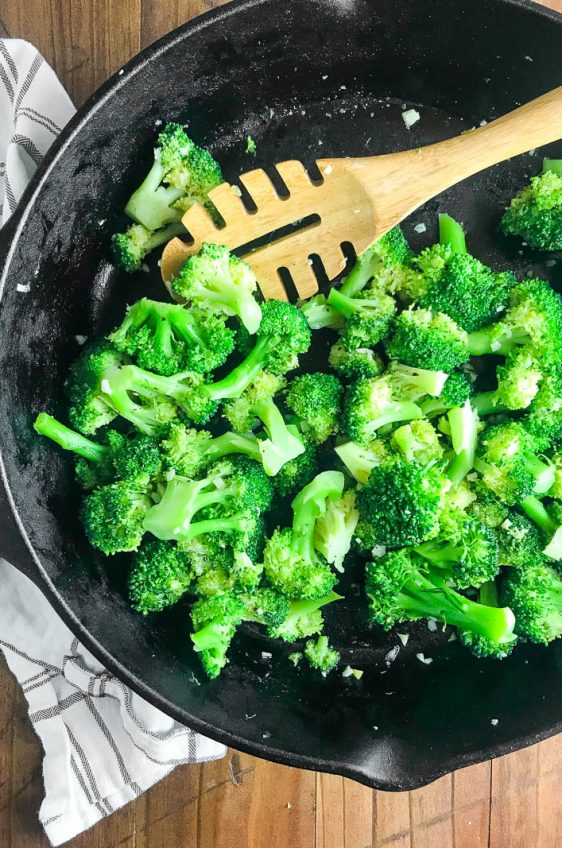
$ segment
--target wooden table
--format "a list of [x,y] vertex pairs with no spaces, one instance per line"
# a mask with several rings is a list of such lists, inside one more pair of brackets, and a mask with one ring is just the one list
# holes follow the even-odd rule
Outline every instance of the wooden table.
[[[346,779],[276,765],[231,751],[222,762],[180,768],[138,800],[70,843],[69,848],[262,848],[518,848],[560,848],[562,841],[560,783],[562,776],[562,736],[514,754],[456,772],[419,791],[395,794],[372,791]],[[75,103],[80,104],[102,81],[141,49],[182,22],[218,4],[221,0],[4,0],[0,5],[0,33],[33,41],[58,73]],[[36,816],[42,796],[41,749],[27,718],[24,696],[0,659],[0,848],[48,848]],[[544,4],[562,12],[562,0],[547,0]]]

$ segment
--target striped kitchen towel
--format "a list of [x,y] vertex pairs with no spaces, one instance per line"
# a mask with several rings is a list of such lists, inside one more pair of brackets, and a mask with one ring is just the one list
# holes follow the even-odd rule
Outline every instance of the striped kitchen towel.
[[[0,618],[0,648],[27,698],[30,718],[45,751],[43,766],[45,796],[38,815],[52,845],[60,845],[135,798],[171,771],[176,765],[218,759],[226,753],[224,746],[201,736],[179,724],[143,700],[102,667],[69,631],[37,588],[5,560],[0,560],[2,611]],[[74,113],[74,107],[51,68],[30,44],[17,40],[0,40],[0,225],[12,213],[29,179],[58,132]]]

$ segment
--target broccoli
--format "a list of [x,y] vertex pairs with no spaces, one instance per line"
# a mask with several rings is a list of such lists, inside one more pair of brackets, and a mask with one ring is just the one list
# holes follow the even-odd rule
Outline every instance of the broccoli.
[[354,350],[358,348],[373,347],[386,336],[396,311],[396,304],[395,299],[374,284],[362,290],[360,294],[353,297],[347,296],[337,289],[332,288],[328,297],[327,304],[340,312],[346,319],[342,337],[342,343],[347,350]]
[[529,412],[525,419],[525,427],[534,437],[539,447],[543,450],[552,445],[558,444],[562,439],[562,379],[559,366],[544,373],[535,396],[529,407]]
[[469,631],[486,639],[490,653],[495,652],[496,656],[509,652],[515,639],[514,631],[515,619],[511,609],[491,607],[473,601],[459,594],[446,585],[442,578],[404,549],[387,554],[375,562],[366,563],[366,590],[372,619],[387,630],[401,622],[430,617],[446,624],[456,626],[460,632]]
[[222,245],[203,243],[199,252],[189,257],[171,282],[172,291],[181,298],[204,311],[227,316],[237,316],[250,334],[255,334],[261,322],[261,308],[255,297],[257,286],[256,277],[250,266],[245,262],[229,252],[228,248]]
[[258,517],[271,506],[273,491],[271,484],[260,465],[242,456],[237,456],[217,463],[209,469],[204,479],[192,480],[176,475],[167,484],[159,502],[150,509],[144,521],[145,529],[158,538],[186,542],[201,534],[212,533],[224,534],[235,549],[248,550],[260,528]]
[[209,372],[223,364],[234,347],[234,332],[226,327],[223,319],[216,316],[204,315],[195,309],[189,310],[180,305],[163,303],[143,298],[130,307],[122,324],[108,336],[109,341],[121,352],[135,358],[141,368],[168,376],[187,370]]
[[474,467],[479,424],[479,418],[477,413],[472,407],[469,400],[461,407],[452,407],[447,414],[447,423],[453,450],[447,469],[447,476],[453,485],[458,485]]
[[330,603],[343,598],[339,595],[332,592],[318,599],[290,600],[288,614],[281,624],[268,629],[269,635],[274,638],[279,638],[289,642],[318,634],[322,631],[324,624],[321,608]]
[[531,562],[540,560],[542,556],[542,546],[540,533],[535,525],[526,517],[515,512],[510,512],[507,516],[497,527],[496,533],[498,541],[498,559],[501,566],[521,567]]
[[286,403],[298,418],[300,429],[314,444],[321,444],[338,431],[343,389],[341,383],[334,375],[323,373],[307,373],[290,381],[286,394]]
[[160,376],[126,363],[127,359],[108,343],[102,341],[86,347],[71,368],[67,384],[67,392],[70,400],[69,415],[71,424],[84,434],[90,435],[119,415],[126,419],[148,436],[158,434],[166,424],[177,419],[180,413],[179,405],[172,398],[185,403],[201,376],[188,372],[170,377]]
[[502,601],[512,608],[516,618],[515,631],[535,643],[546,644],[562,636],[562,579],[558,568],[545,563],[540,557],[518,568],[507,569],[504,573],[501,589]]
[[440,396],[449,377],[447,373],[442,370],[432,370],[409,366],[392,360],[386,372],[398,395],[405,395],[407,399],[417,402],[428,395],[435,397]]
[[[69,428],[47,413],[41,412],[37,417],[33,425],[36,432],[52,440],[65,450],[72,452],[77,457],[81,463],[77,468],[77,476],[85,489],[93,488],[97,485],[110,482],[115,473],[113,465],[114,450],[110,444],[106,445],[99,444],[83,436],[77,432]],[[124,437],[112,430],[107,433],[113,433],[120,447],[119,443]]]
[[216,678],[228,661],[226,654],[238,627],[242,621],[253,621],[269,627],[278,627],[287,616],[289,606],[287,600],[281,595],[270,589],[261,589],[249,595],[239,595],[229,592],[200,599],[193,604],[191,614],[194,630],[191,636],[195,649],[199,654],[203,668],[210,678]]
[[231,565],[229,571],[229,575],[237,589],[250,592],[255,590],[260,583],[263,572],[263,563],[253,561],[249,555],[244,551],[234,551]]
[[528,348],[523,348],[508,355],[503,365],[497,367],[496,372],[498,385],[495,390],[477,393],[472,400],[473,407],[483,416],[528,408],[538,393],[540,384],[544,374],[542,365],[535,355]]
[[543,494],[549,490],[554,480],[554,469],[552,465],[541,460],[536,454],[536,441],[527,431],[521,422],[511,421],[486,428],[482,437],[474,464],[476,469],[482,476],[483,482],[508,506],[521,503],[526,497],[534,493]]
[[494,578],[498,572],[498,540],[495,531],[476,517],[468,515],[461,511],[443,511],[438,534],[435,538],[418,545],[415,549],[416,553],[430,562],[437,572],[459,589],[478,587]]
[[410,462],[414,461],[425,465],[432,461],[441,459],[443,455],[443,449],[437,432],[427,419],[419,419],[400,427],[393,432],[391,439],[391,445],[404,456],[406,460]]
[[316,522],[314,532],[314,547],[319,551],[329,564],[333,565],[336,570],[343,573],[343,562],[351,546],[354,533],[359,519],[359,515],[356,505],[356,496],[354,490],[348,490],[337,500],[331,500],[327,501],[324,513],[319,516]]
[[338,330],[345,326],[345,319],[343,315],[327,303],[326,297],[321,293],[298,303],[298,307],[305,316],[311,330],[315,330],[327,328],[329,329]]
[[293,494],[301,489],[310,482],[315,477],[319,470],[318,455],[316,447],[303,436],[304,452],[297,457],[283,465],[276,475],[272,479],[273,485],[276,492],[279,496],[284,497]]
[[366,446],[374,439],[378,430],[388,424],[414,420],[422,417],[421,408],[408,397],[404,398],[403,393],[399,391],[397,383],[390,374],[386,373],[381,377],[362,379],[351,385],[345,394],[342,417],[342,428],[352,440]]
[[340,288],[340,293],[346,297],[353,298],[365,288],[372,279],[376,280],[378,284],[390,292],[394,292],[404,284],[402,279],[411,256],[411,252],[401,228],[396,226],[375,242],[357,258],[357,261],[343,282]]
[[112,238],[112,253],[116,265],[129,273],[134,273],[142,268],[144,260],[148,254],[174,237],[185,234],[185,227],[178,221],[163,227],[153,232],[140,224],[132,224],[125,232],[114,234]]
[[532,352],[538,356],[559,361],[562,350],[562,300],[559,294],[553,291],[549,284],[541,279],[533,278],[517,283],[511,290],[508,302],[508,308],[501,320],[469,334],[468,345],[471,355],[481,355],[491,353],[506,355],[522,345],[532,345]]
[[471,513],[489,526],[497,530],[504,521],[510,517],[510,511],[506,505],[483,483],[481,479],[477,479],[474,483],[474,490],[476,495],[476,499],[473,503],[471,509]]
[[160,611],[167,607],[176,603],[189,589],[192,583],[193,575],[188,559],[175,543],[157,540],[144,543],[134,554],[129,579],[129,595],[133,608],[144,614]]
[[429,397],[420,402],[420,407],[424,415],[429,418],[444,414],[454,407],[464,407],[466,403],[473,395],[473,386],[468,376],[463,372],[455,372],[449,375],[438,398]]
[[362,484],[366,483],[373,468],[386,461],[393,456],[393,452],[384,440],[377,439],[368,446],[364,446],[351,441],[336,446],[334,450],[348,471],[355,480]]
[[265,577],[274,588],[291,598],[299,599],[313,599],[322,597],[331,591],[335,582],[335,577],[325,559],[315,551],[314,538],[316,521],[325,511],[327,501],[340,499],[343,493],[344,477],[340,472],[328,471],[319,474],[297,494],[292,503],[293,515],[292,528],[276,529],[266,544],[264,554],[264,565]]
[[252,155],[256,156],[256,143],[252,136],[248,135],[246,141],[246,153]]
[[511,201],[500,221],[500,231],[507,236],[519,236],[532,247],[544,251],[556,251],[562,249],[562,177],[559,160],[544,159],[543,173],[532,178],[529,185],[522,189]]
[[463,254],[467,253],[465,234],[461,224],[456,221],[447,214],[439,214],[438,218],[439,222],[439,243],[442,245],[448,245],[454,254]]
[[342,380],[353,381],[359,379],[379,376],[384,370],[384,366],[380,357],[377,353],[368,348],[358,348],[352,351],[348,351],[341,340],[331,347],[329,354],[329,364]]
[[115,553],[134,551],[139,547],[144,533],[144,522],[153,504],[147,490],[147,486],[138,481],[125,480],[106,485],[95,490],[84,499],[81,509],[81,520],[87,537],[90,543],[108,556]]
[[554,468],[554,481],[549,493],[550,496],[562,501],[562,451],[559,449],[552,454],[551,460]]
[[543,554],[550,559],[558,561],[562,559],[562,506],[557,502],[552,502],[548,508],[543,504],[541,500],[534,495],[528,495],[525,499],[521,501],[520,505],[526,514],[545,535],[549,542],[543,550]]
[[340,656],[339,652],[331,647],[327,636],[319,636],[316,641],[311,639],[307,641],[304,650],[304,655],[312,668],[321,672],[325,675],[334,669],[338,664],[340,660]]
[[445,492],[448,485],[438,465],[432,464],[425,466],[415,462],[407,462],[401,459],[392,459],[372,468],[366,484],[357,492],[357,506],[361,517],[355,534],[363,549],[370,549],[376,546],[398,548],[404,545],[415,545],[434,535],[437,530]]
[[274,477],[284,465],[305,452],[305,446],[297,428],[287,424],[280,410],[273,400],[274,396],[284,385],[283,378],[262,371],[238,398],[225,404],[223,413],[235,430],[244,432],[251,429],[256,419],[263,423],[267,437],[258,439],[258,447],[265,472]]
[[433,313],[427,309],[411,308],[403,311],[396,319],[392,329],[392,334],[386,348],[389,356],[411,366],[432,370],[443,370],[449,373],[468,359],[467,333],[456,325],[452,318],[442,313]]
[[[468,630],[461,630],[459,633],[459,639],[462,645],[468,648],[472,654],[479,658],[486,658],[503,659],[508,656],[516,645],[518,640],[516,635],[508,644],[502,644],[498,645],[496,641],[492,640],[483,634]],[[477,599],[480,604],[490,608],[499,608],[500,604],[498,596],[498,590],[495,581],[490,581],[481,585],[478,590]]]
[[[114,236],[113,246],[115,259],[127,271],[136,270],[148,252],[182,231],[179,223],[185,211],[196,203],[203,203],[212,212],[214,208],[208,201],[208,192],[223,182],[220,168],[208,152],[194,144],[179,124],[169,122],[158,136],[158,144],[154,151],[154,162],[146,178],[130,198],[124,211],[135,223],[127,232]],[[139,230],[137,225],[142,225],[143,231]]]
[[165,466],[183,476],[188,477],[195,477],[216,461],[230,454],[240,454],[258,462],[262,461],[257,439],[252,433],[238,433],[229,431],[215,437],[208,431],[189,428],[180,423],[172,423],[165,438],[160,442],[160,448]]

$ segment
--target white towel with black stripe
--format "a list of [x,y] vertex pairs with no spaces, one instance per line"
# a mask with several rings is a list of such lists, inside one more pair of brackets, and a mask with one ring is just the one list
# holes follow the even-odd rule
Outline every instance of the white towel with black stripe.
[[[143,700],[102,667],[74,637],[37,588],[5,560],[0,560],[0,589],[2,604],[0,619],[0,647],[12,672],[21,684],[28,703],[30,718],[46,752],[43,764],[45,795],[38,816],[52,845],[60,845],[135,798],[171,771],[176,765],[218,759],[226,753],[224,747],[179,724]],[[59,131],[74,113],[73,105],[50,67],[31,45],[21,40],[0,40],[0,226],[15,207],[33,171]]]

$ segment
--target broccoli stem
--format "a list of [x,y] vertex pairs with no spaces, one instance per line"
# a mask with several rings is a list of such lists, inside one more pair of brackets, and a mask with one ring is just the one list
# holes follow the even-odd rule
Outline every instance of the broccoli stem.
[[208,447],[204,450],[205,459],[211,463],[229,454],[238,453],[245,455],[258,462],[262,459],[259,448],[259,442],[255,436],[241,434],[231,431],[229,431],[210,440]]
[[467,252],[464,230],[460,224],[447,214],[439,214],[439,240],[441,244],[449,244],[454,254],[466,254]]
[[529,341],[529,337],[526,331],[521,328],[517,328],[509,332],[505,332],[504,336],[500,337],[496,335],[497,327],[492,324],[491,326],[480,330],[474,331],[468,335],[468,348],[470,355],[479,356],[489,354],[495,354],[503,356],[507,356],[517,348]]
[[192,518],[198,508],[202,490],[208,485],[209,480],[193,481],[187,478],[177,476],[167,483],[164,493],[159,503],[151,507],[144,520],[144,528],[158,538],[166,540],[177,539],[181,531],[189,526]]
[[[360,255],[352,269],[341,285],[339,292],[349,298],[355,297],[359,292],[363,290],[370,280],[375,272],[378,262],[378,258],[376,254],[376,242]],[[330,297],[327,301],[330,302]]]
[[205,391],[212,400],[218,400],[239,397],[248,386],[257,376],[263,368],[271,340],[268,336],[261,336],[247,357],[224,378],[216,383],[205,385]]
[[338,311],[342,315],[346,318],[350,317],[358,311],[358,301],[345,294],[340,290],[333,288],[330,292],[327,303]]
[[449,543],[443,545],[430,540],[419,545],[414,548],[414,551],[437,567],[449,567],[451,563],[457,563],[461,561],[463,556],[463,547]]
[[179,541],[189,541],[200,535],[211,533],[224,532],[244,532],[243,522],[247,516],[243,513],[231,515],[227,518],[222,517],[191,522],[187,530],[180,531],[178,535],[174,537]]
[[419,419],[423,417],[420,407],[412,401],[391,403],[378,417],[374,418],[369,421],[368,428],[374,439],[378,430],[387,425],[402,422],[407,422]]
[[525,456],[525,467],[533,476],[535,480],[534,494],[546,494],[550,489],[554,483],[555,469],[554,465],[548,464],[539,459],[536,455],[528,453]]
[[478,593],[479,601],[480,603],[490,607],[498,607],[499,603],[497,586],[494,580],[490,580],[479,587]]
[[289,614],[283,622],[283,627],[287,626],[290,630],[292,623],[302,617],[306,617],[313,613],[322,607],[334,601],[343,599],[344,597],[334,592],[332,592],[324,597],[317,599],[309,599],[291,600],[289,606]]
[[547,157],[543,161],[543,173],[550,171],[554,173],[560,177],[562,177],[562,159],[551,159]]
[[458,485],[474,466],[476,448],[477,444],[477,432],[478,418],[471,405],[469,400],[461,407],[456,407],[448,411],[448,418],[451,434],[451,439],[455,455],[448,465],[447,476],[453,485]]
[[485,416],[496,413],[506,412],[507,408],[497,403],[496,400],[497,395],[495,391],[490,391],[486,392],[481,392],[473,396],[470,403],[480,416]]
[[182,210],[173,208],[172,204],[181,198],[184,193],[183,189],[171,187],[163,187],[161,183],[165,175],[159,155],[155,155],[155,160],[146,178],[130,198],[125,208],[125,213],[131,218],[148,229],[154,231],[172,222],[177,222],[184,214]]
[[201,629],[191,634],[191,638],[194,644],[194,647],[197,652],[206,651],[224,647],[225,638],[229,638],[230,630],[230,626],[222,625],[215,621],[212,621]]
[[539,498],[534,495],[530,495],[521,502],[520,506],[531,520],[542,530],[549,535],[554,534],[558,527]]
[[42,412],[38,416],[33,426],[36,432],[51,439],[64,449],[72,452],[94,463],[99,463],[105,459],[109,451],[107,447],[98,444],[76,432],[46,413]]
[[171,240],[174,236],[185,235],[186,231],[181,221],[175,221],[152,232],[150,236],[145,243],[145,253],[149,253],[153,250]]
[[281,412],[273,400],[270,399],[253,405],[252,409],[255,414],[263,423],[267,431],[269,438],[258,443],[258,449],[266,473],[271,476],[275,476],[285,464],[305,452],[305,446],[301,439],[292,433],[287,425]]
[[327,471],[319,474],[297,494],[291,505],[294,513],[292,526],[295,549],[304,560],[312,562],[315,556],[314,539],[314,532],[316,520],[322,512],[327,499],[337,500],[343,493],[344,478],[341,472]]

